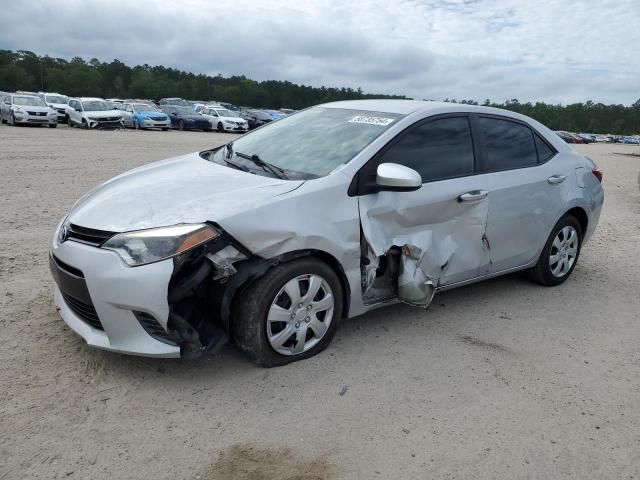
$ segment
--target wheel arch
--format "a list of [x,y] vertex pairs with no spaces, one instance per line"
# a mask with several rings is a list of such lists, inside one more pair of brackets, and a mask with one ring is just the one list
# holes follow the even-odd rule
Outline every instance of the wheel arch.
[[570,215],[576,218],[580,224],[582,231],[582,237],[586,234],[588,226],[589,220],[588,215],[585,209],[578,206],[576,206],[565,212],[563,216]]
[[[238,269],[238,273],[230,278],[227,288],[231,287],[233,291],[229,297],[223,292],[219,292],[221,299],[220,309],[222,327],[226,330],[228,334],[232,334],[234,326],[233,316],[239,300],[247,289],[256,281],[263,277],[267,272],[277,265],[290,262],[300,258],[311,257],[318,259],[330,267],[338,277],[343,293],[343,307],[342,318],[348,318],[351,301],[351,289],[344,269],[338,260],[331,254],[321,250],[311,249],[305,249],[285,253],[267,260],[255,257],[246,261],[244,265]],[[234,286],[236,276],[241,283]],[[245,277],[243,281],[239,279]]]

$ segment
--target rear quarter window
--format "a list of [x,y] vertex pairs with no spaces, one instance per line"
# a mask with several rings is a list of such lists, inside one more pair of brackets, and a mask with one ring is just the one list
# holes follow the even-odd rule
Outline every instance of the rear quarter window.
[[494,118],[480,117],[478,123],[483,138],[485,155],[482,170],[486,172],[519,168],[538,165],[538,155],[532,130],[526,126],[512,121]]

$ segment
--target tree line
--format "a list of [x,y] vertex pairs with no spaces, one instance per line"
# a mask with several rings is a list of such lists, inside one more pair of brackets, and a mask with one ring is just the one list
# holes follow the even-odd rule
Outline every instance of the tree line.
[[[39,55],[29,51],[0,50],[0,90],[54,91],[73,96],[95,96],[109,98],[145,98],[158,100],[163,97],[180,97],[189,99],[225,101],[238,105],[247,105],[262,108],[285,108],[300,109],[316,104],[330,101],[375,98],[408,98],[401,95],[368,94],[357,88],[314,87],[295,84],[288,81],[257,81],[241,76],[224,77],[196,74],[162,66],[138,65],[130,67],[118,60],[102,62],[95,58],[87,62],[82,57],[74,57],[70,60]],[[501,108],[528,115],[555,130],[620,134],[640,133],[640,99],[630,106],[620,105],[607,105],[590,101],[565,105],[537,102],[520,103],[516,98],[500,104],[487,100],[481,104]],[[479,104],[472,100],[464,100],[456,103]]]

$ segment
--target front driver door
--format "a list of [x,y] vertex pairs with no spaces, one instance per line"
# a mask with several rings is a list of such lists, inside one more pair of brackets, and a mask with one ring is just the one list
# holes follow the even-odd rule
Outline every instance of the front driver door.
[[[395,138],[359,172],[359,207],[364,237],[375,255],[382,256],[393,246],[403,248],[404,254],[415,257],[417,267],[434,287],[444,286],[474,278],[487,271],[489,258],[484,239],[488,210],[486,187],[481,179],[474,175],[477,151],[472,140],[469,117],[459,114],[433,117],[418,123]],[[375,176],[377,166],[382,163],[398,163],[419,171],[424,182],[420,189],[412,192],[376,191]]]

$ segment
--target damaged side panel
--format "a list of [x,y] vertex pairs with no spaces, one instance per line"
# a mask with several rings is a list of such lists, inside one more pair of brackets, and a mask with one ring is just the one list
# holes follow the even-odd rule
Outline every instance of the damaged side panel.
[[[474,189],[474,178],[456,179],[455,187],[449,180],[425,184],[420,190],[408,193],[384,192],[359,197],[359,205],[362,234],[362,259],[363,295],[366,303],[375,303],[395,296],[406,303],[424,307],[428,306],[437,287],[470,279],[486,273],[490,263],[489,244],[486,234],[488,203],[486,199],[474,202],[461,202],[458,195]],[[397,270],[397,284],[386,282],[386,290],[380,288],[389,266]],[[381,263],[385,266],[384,270],[380,268]],[[466,191],[464,183],[469,183]]]

